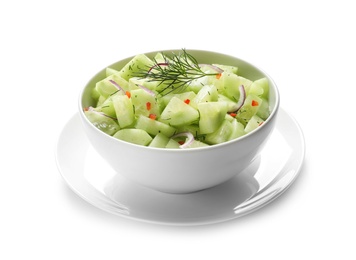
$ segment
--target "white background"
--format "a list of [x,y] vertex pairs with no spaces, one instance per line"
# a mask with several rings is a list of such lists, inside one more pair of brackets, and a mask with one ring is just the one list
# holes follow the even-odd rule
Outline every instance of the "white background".
[[[273,259],[356,259],[355,234],[356,230],[355,195],[355,82],[356,70],[355,9],[351,1],[191,1],[181,0],[174,3],[167,1],[1,1],[0,6],[0,74],[1,79],[0,162],[0,259]],[[57,139],[65,124],[77,110],[77,100],[80,90],[93,74],[115,61],[140,53],[172,48],[201,49],[215,51],[237,56],[258,65],[272,76],[279,87],[281,96],[281,106],[297,119],[304,133],[307,147],[305,163],[297,180],[281,197],[256,212],[229,222],[199,227],[171,227],[144,223],[118,217],[95,208],[74,194],[66,185],[57,169],[54,154]]]

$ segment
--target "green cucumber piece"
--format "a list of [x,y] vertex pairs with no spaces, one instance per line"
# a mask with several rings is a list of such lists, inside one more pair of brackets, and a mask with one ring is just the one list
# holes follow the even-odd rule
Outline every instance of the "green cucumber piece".
[[206,143],[214,145],[215,144],[217,144],[231,140],[230,139],[230,137],[233,131],[233,127],[231,122],[227,120],[224,120],[221,124],[217,129],[217,130],[212,133],[206,135],[205,140]]
[[135,128],[144,130],[148,133],[155,136],[156,135],[160,133],[165,135],[166,136],[171,136],[176,132],[175,128],[166,124],[150,118],[140,115],[137,120],[136,123]]
[[117,73],[120,72],[118,70],[108,67],[107,67],[105,72],[107,77]]
[[232,140],[242,136],[245,135],[245,128],[244,130],[245,126],[241,123],[239,122],[235,119],[232,121],[231,121],[233,129],[231,134],[230,136],[230,140]]
[[266,78],[262,78],[253,82],[250,86],[249,91],[248,89],[248,94],[254,94],[262,98],[267,99],[269,98],[269,86],[268,79]]
[[206,85],[197,93],[196,97],[192,100],[191,99],[190,105],[195,108],[197,108],[199,103],[208,102],[214,102],[218,101],[218,93],[217,88],[213,85]]
[[204,103],[200,103],[198,104],[198,108],[200,115],[199,125],[201,134],[207,134],[212,133],[217,130],[225,118],[225,116],[227,112],[227,106],[225,102],[206,102]]
[[149,145],[149,147],[164,148],[166,147],[170,139],[170,138],[164,135],[165,134],[158,133],[153,139]]
[[240,95],[239,86],[243,85],[246,91],[248,89],[252,83],[252,81],[243,77],[237,75],[233,73],[227,72],[223,72],[221,78],[219,79],[223,81],[224,91],[223,90],[222,94],[226,95],[228,98],[234,101],[238,101]]
[[115,133],[113,136],[114,137],[121,140],[135,144],[140,145],[146,146],[152,141],[152,137],[145,131],[141,129],[135,129],[130,128],[126,129],[122,129]]
[[262,98],[261,99],[261,104],[259,108],[256,113],[256,115],[263,119],[264,120],[266,120],[268,118],[270,114],[269,103],[266,99]]
[[135,72],[136,73],[143,69],[148,70],[149,70],[150,67],[153,66],[153,61],[144,54],[141,54],[137,55],[133,58],[119,71],[119,75],[123,78],[128,81],[130,78],[135,76]]
[[174,149],[180,148],[180,144],[175,140],[174,139],[170,139],[167,144],[165,148],[169,148]]
[[[95,89],[100,95],[106,97],[104,98],[108,98],[111,95],[119,91],[120,91],[111,81],[113,81],[121,87],[124,91],[127,90],[128,90],[128,81],[127,81],[117,74],[113,74],[96,83]],[[126,93],[121,93],[124,94]]]
[[246,125],[253,115],[255,115],[259,109],[262,103],[262,99],[257,96],[253,94],[248,94],[243,105],[238,111],[236,117],[237,120],[246,126]]
[[116,115],[116,117],[121,128],[124,128],[133,124],[135,118],[134,115],[134,111],[132,103],[130,98],[129,98],[125,95],[114,95],[113,97],[112,95],[112,100],[114,107]]
[[159,104],[157,101],[156,96],[154,96],[149,93],[140,87],[139,89],[135,89],[131,91],[131,97],[132,103],[134,107],[135,115],[138,116],[142,115],[147,117],[151,114],[153,114],[157,116],[158,117],[159,116],[161,111],[160,108]]
[[191,144],[186,147],[187,148],[194,148],[205,147],[209,146],[209,145],[203,142],[196,140],[194,140]]
[[113,135],[115,133],[120,129],[119,125],[115,122],[115,120],[104,115],[100,114],[100,112],[92,111],[84,111],[85,115],[92,124],[99,129],[105,133],[109,135]]
[[180,126],[193,124],[193,123],[198,121],[199,119],[199,112],[191,106],[187,104],[183,101],[176,97],[173,97],[167,105],[161,114],[159,121],[174,126]]
[[256,115],[254,115],[254,117],[253,115],[247,124],[245,128],[245,132],[248,133],[259,127],[259,126],[265,121]]
[[221,69],[225,72],[227,72],[237,74],[238,72],[238,67],[234,66],[227,65],[217,64],[212,64],[212,65],[217,67]]
[[[176,93],[171,93],[166,95],[161,98],[163,107],[164,106],[166,106],[172,98],[172,97],[176,97],[183,101],[184,101],[189,104],[196,96],[196,95],[193,91],[189,91],[187,92],[180,93],[174,94]],[[186,101],[189,100],[188,102]]]

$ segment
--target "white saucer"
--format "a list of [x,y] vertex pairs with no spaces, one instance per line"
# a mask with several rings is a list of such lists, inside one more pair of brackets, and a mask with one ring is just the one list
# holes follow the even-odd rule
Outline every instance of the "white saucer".
[[275,130],[258,159],[242,173],[225,183],[213,188],[190,194],[168,194],[149,189],[124,179],[120,174],[116,174],[92,147],[84,134],[78,114],[74,115],[65,126],[59,138],[56,151],[56,156],[58,168],[69,187],[81,197],[93,205],[101,209],[117,215],[143,221],[155,223],[177,225],[197,225],[221,222],[240,217],[260,208],[270,202],[284,192],[297,177],[304,159],[305,151],[304,137],[298,123],[284,110],[280,109]]

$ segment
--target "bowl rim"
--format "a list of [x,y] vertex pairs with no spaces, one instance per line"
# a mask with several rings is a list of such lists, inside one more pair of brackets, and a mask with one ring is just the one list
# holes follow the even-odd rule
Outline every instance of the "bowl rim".
[[[242,136],[222,143],[201,147],[197,147],[190,149],[164,148],[160,148],[140,145],[124,141],[113,137],[103,132],[96,127],[88,120],[84,114],[84,108],[82,103],[83,99],[84,93],[90,82],[100,73],[107,68],[124,60],[129,60],[135,57],[135,55],[120,59],[113,63],[100,70],[87,81],[85,85],[81,89],[79,94],[78,103],[79,113],[81,118],[95,131],[106,138],[112,139],[114,142],[118,142],[124,145],[150,150],[179,153],[196,152],[204,150],[213,150],[218,149],[222,147],[231,145],[237,142],[240,142],[245,139],[249,138],[256,133],[260,132],[277,114],[279,109],[280,103],[280,94],[277,86],[274,80],[264,70],[250,62],[235,56],[219,52],[199,49],[186,49],[187,51],[192,52],[196,52],[207,53],[215,55],[220,55],[236,59],[254,68],[264,74],[272,84],[275,94],[275,103],[268,118],[264,122],[261,126]],[[180,51],[183,49],[166,49],[162,50],[158,50],[141,53],[147,55],[151,55],[160,52],[173,52]]]

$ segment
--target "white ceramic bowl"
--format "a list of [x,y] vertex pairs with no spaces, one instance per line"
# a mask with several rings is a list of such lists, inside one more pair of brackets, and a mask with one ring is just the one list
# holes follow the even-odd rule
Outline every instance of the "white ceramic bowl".
[[[272,79],[263,71],[247,62],[235,57],[219,53],[200,50],[186,50],[191,54],[201,63],[209,63],[226,64],[238,66],[239,75],[254,80],[265,77],[269,80],[270,90],[270,103],[271,115],[260,127],[244,136],[224,143],[208,147],[189,149],[164,149],[141,146],[115,139],[99,130],[88,120],[83,112],[83,108],[95,105],[91,97],[91,92],[96,82],[105,77],[105,68],[92,78],[84,88],[79,99],[79,113],[84,127],[84,131],[92,145],[103,158],[112,166],[115,171],[133,181],[153,189],[170,193],[189,193],[212,187],[225,182],[235,176],[248,166],[257,156],[267,141],[275,125],[279,104],[279,94],[276,86]],[[134,57],[129,57],[113,64],[108,67],[119,69]],[[177,53],[182,50],[164,50],[168,54],[172,52]],[[152,58],[158,51],[145,54]]]

